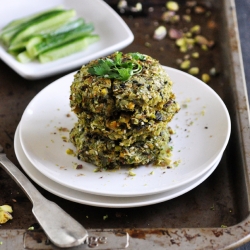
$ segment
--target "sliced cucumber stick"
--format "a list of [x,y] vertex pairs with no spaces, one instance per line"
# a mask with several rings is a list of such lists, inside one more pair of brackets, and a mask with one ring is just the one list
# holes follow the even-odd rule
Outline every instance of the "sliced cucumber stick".
[[13,36],[22,29],[26,27],[32,23],[36,20],[40,19],[45,16],[49,14],[54,12],[55,10],[59,10],[63,11],[61,7],[56,7],[58,8],[55,8],[45,11],[32,15],[32,16],[19,19],[13,21],[4,27],[0,33],[0,39],[8,46]]
[[16,53],[19,52],[24,51],[26,48],[27,42],[25,41],[26,42],[21,42],[11,46],[8,48],[8,52]]
[[42,30],[50,28],[50,27],[59,23],[66,22],[76,14],[77,13],[73,10],[63,11],[65,10],[56,10],[51,12],[33,19],[26,23],[26,25],[14,34],[10,41],[10,45],[17,43],[30,36],[37,33],[41,32]]
[[24,51],[20,53],[17,55],[17,60],[22,63],[27,63],[31,61],[32,61],[33,58],[30,57],[27,51]]
[[40,62],[43,63],[50,62],[69,55],[80,51],[85,49],[86,48],[91,44],[99,40],[99,36],[97,35],[87,35],[89,36],[84,36],[76,39],[60,46],[60,47],[55,48],[48,51],[39,55],[38,57]]
[[84,19],[83,18],[79,18],[68,22],[57,29],[53,32],[52,31],[51,35],[55,35],[66,32],[73,30],[85,24],[86,24]]
[[37,54],[35,53],[34,48],[35,46],[43,41],[43,37],[41,36],[34,36],[36,37],[32,37],[31,40],[30,38],[26,44],[26,49],[30,57],[34,58]]
[[25,16],[27,17],[17,19],[12,21],[9,23],[4,27],[3,26],[2,32],[5,32],[14,28],[15,27],[19,26],[19,25],[29,21],[34,18],[47,13],[51,11],[56,10],[62,9],[62,6],[59,6],[48,10],[42,11],[35,14],[29,15],[31,16]]
[[27,49],[31,56],[36,56],[49,50],[59,46],[66,43],[67,42],[75,39],[79,37],[83,37],[85,35],[90,35],[90,34],[94,29],[93,25],[91,24],[82,24],[84,25],[78,27],[75,29],[67,31],[68,32],[61,33],[54,35],[49,36],[37,43],[33,43],[33,45],[29,43],[30,46],[27,46]]

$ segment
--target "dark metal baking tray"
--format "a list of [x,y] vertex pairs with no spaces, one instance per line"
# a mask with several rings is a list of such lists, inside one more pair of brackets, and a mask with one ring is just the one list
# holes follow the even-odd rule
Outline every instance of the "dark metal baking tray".
[[[203,35],[215,41],[215,45],[207,51],[200,51],[201,59],[193,62],[197,64],[201,73],[208,73],[211,68],[215,67],[219,73],[208,83],[221,97],[229,110],[232,124],[232,131],[229,143],[219,165],[213,174],[195,189],[175,199],[158,204],[143,207],[122,209],[118,208],[105,208],[93,207],[68,201],[58,197],[37,186],[41,193],[49,199],[54,201],[85,226],[92,233],[105,232],[111,235],[127,231],[129,235],[129,249],[233,249],[250,240],[249,195],[250,148],[249,113],[248,100],[245,80],[243,71],[242,58],[238,34],[235,4],[233,0],[227,0],[221,1],[212,0],[208,1],[197,1],[201,6],[205,6],[207,14],[191,14],[192,20],[189,24],[182,21],[174,24],[177,29],[191,27],[195,24],[201,24]],[[0,205],[5,204],[12,205],[14,210],[13,219],[0,227],[0,248],[4,250],[11,249],[57,249],[47,241],[46,237],[38,227],[31,211],[31,203],[25,195],[0,167]],[[23,79],[0,60],[0,140],[9,159],[20,167],[14,152],[13,142],[15,130],[25,108],[32,98],[42,89],[61,75],[42,80],[30,81]],[[144,11],[139,13],[127,13],[122,16],[133,32],[135,36],[134,42],[122,51],[127,52],[138,51],[149,55],[159,60],[161,64],[176,68],[180,68],[176,61],[186,54],[179,51],[172,40],[167,38],[157,41],[152,38],[153,32],[160,23],[161,15],[164,10],[166,1],[146,1],[141,1]],[[186,1],[179,0],[181,16],[186,12]],[[116,7],[117,1],[108,1],[112,7]],[[31,225],[35,225],[35,231],[27,231]],[[108,214],[107,220],[102,218]],[[136,2],[127,2],[132,5]]]

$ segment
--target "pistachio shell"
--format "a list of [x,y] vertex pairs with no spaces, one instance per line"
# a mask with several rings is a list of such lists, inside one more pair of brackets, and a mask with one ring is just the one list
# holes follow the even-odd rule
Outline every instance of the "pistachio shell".
[[195,42],[201,45],[208,45],[209,42],[208,41],[204,36],[198,35],[196,36],[195,37]]
[[197,52],[193,52],[192,55],[193,58],[199,58],[199,53]]
[[185,60],[180,64],[180,68],[183,69],[188,69],[189,68],[191,63],[190,60]]
[[167,30],[165,26],[159,26],[154,32],[153,38],[157,40],[162,40],[167,34]]
[[171,19],[175,14],[175,12],[173,11],[166,11],[162,14],[161,19],[162,21],[169,22]]
[[205,13],[205,8],[204,8],[201,6],[195,6],[194,12],[197,14],[201,14]]
[[187,7],[193,7],[197,5],[197,2],[195,1],[187,1],[186,4]]
[[215,67],[211,68],[209,72],[211,76],[215,76],[217,73],[217,71]]
[[183,15],[182,18],[184,21],[189,22],[191,21],[191,16],[189,15]]
[[201,30],[201,26],[200,25],[196,25],[194,26],[190,29],[191,34],[192,33],[195,34],[199,34]]
[[210,76],[208,74],[204,73],[205,74],[202,74],[201,78],[203,82],[208,83],[210,80]]
[[179,10],[179,6],[177,2],[173,1],[168,1],[166,4],[166,8],[169,10],[174,11],[178,11]]
[[195,75],[199,74],[199,68],[197,67],[193,67],[189,69],[189,72],[191,75]]
[[176,40],[176,45],[180,47],[186,45],[186,39],[184,38],[180,38]]
[[0,213],[0,224],[3,224],[7,222],[8,220],[13,219],[12,215],[8,212],[1,210]]
[[180,16],[178,15],[174,15],[174,16],[170,18],[170,22],[172,23],[176,23],[179,22],[180,18]]
[[170,38],[173,39],[178,39],[183,37],[183,32],[179,30],[172,28],[170,28],[168,33]]
[[0,207],[0,212],[2,210],[3,211],[11,213],[13,212],[12,207],[8,205],[3,205],[1,206]]

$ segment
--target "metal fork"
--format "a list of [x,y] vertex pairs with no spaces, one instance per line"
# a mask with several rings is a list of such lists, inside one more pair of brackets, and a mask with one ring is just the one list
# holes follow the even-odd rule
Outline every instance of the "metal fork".
[[21,171],[7,158],[3,151],[3,148],[0,144],[0,163],[5,171],[8,173],[23,190],[27,195],[30,200],[33,204],[32,212],[40,225],[43,229],[46,234],[53,244],[57,246],[62,248],[71,247],[77,246],[84,243],[88,236],[88,232],[85,228],[62,209],[56,204],[48,200],[43,196],[40,193],[35,187]]

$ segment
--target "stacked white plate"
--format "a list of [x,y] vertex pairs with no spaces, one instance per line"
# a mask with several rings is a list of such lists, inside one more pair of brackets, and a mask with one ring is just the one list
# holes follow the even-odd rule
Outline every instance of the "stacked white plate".
[[[68,153],[70,149],[75,150],[73,145],[68,140],[70,131],[77,119],[75,115],[71,112],[69,104],[70,86],[72,82],[74,73],[69,74],[47,86],[32,100],[25,110],[15,135],[15,151],[18,159],[25,172],[38,184],[52,193],[69,200],[84,204],[103,207],[132,207],[150,205],[168,200],[184,194],[198,185],[208,178],[218,165],[228,142],[231,130],[230,119],[226,106],[218,95],[207,85],[193,76],[172,68],[164,67],[174,83],[173,89],[181,108],[169,125],[176,132],[172,137],[171,145],[173,149],[172,161],[176,163],[173,168],[149,166],[141,166],[132,170],[135,175],[131,176],[128,169],[123,169],[110,172],[95,172],[96,166],[80,161],[74,156]],[[83,167],[77,168],[78,164]]]

